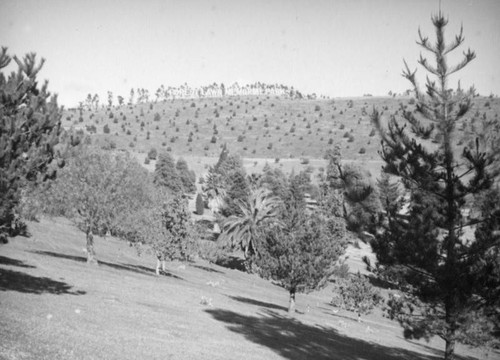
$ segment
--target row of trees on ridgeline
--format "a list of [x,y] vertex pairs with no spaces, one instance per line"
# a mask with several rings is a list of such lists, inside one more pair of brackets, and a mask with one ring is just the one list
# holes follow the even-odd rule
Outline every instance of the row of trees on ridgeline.
[[[174,87],[161,85],[152,95],[149,90],[143,88],[131,89],[127,100],[126,98],[120,95],[115,96],[118,106],[146,103],[154,100],[155,103],[159,101],[165,101],[173,99],[216,98],[227,96],[266,95],[270,95],[301,99],[305,97],[309,99],[314,99],[317,97],[316,93],[304,95],[293,87],[289,87],[281,84],[267,84],[259,82],[252,84],[239,85],[237,82],[227,87],[223,83],[219,84],[215,83],[209,85],[194,88],[185,83],[178,87]],[[80,102],[80,108],[85,107],[90,110],[99,108],[100,98],[98,94],[93,95],[89,93],[84,101]],[[114,93],[108,90],[107,95],[107,106],[110,107],[114,104]]]
[[[385,126],[380,113],[374,108],[372,119],[382,138],[381,156],[385,163],[384,174],[375,186],[357,167],[344,164],[335,150],[327,152],[328,165],[313,186],[309,170],[287,176],[278,169],[266,166],[262,174],[247,176],[240,159],[224,148],[217,164],[210,168],[203,184],[204,200],[198,200],[198,209],[203,201],[220,217],[223,231],[217,242],[222,249],[241,249],[245,257],[247,270],[274,281],[290,293],[289,311],[294,313],[295,293],[319,288],[340,270],[338,261],[346,248],[349,234],[370,233],[378,263],[367,265],[394,290],[387,303],[390,316],[400,322],[409,338],[440,336],[446,341],[445,360],[455,359],[455,343],[496,346],[500,332],[500,194],[498,182],[500,164],[498,126],[479,130],[474,144],[462,145],[456,139],[457,123],[471,110],[474,91],[452,90],[448,87],[449,76],[461,70],[475,58],[475,52],[465,51],[463,60],[454,66],[447,65],[447,55],[463,43],[462,32],[448,45],[443,37],[447,19],[440,13],[432,18],[436,33],[435,44],[419,33],[419,45],[437,59],[434,65],[422,56],[418,61],[429,74],[424,94],[417,85],[416,74],[405,64],[404,75],[414,87],[415,107],[401,107],[402,120],[393,116]],[[181,158],[176,162],[167,154],[159,154],[154,175],[150,174],[126,153],[104,151],[90,146],[88,141],[61,129],[61,110],[45,84],[39,87],[36,78],[44,61],[37,62],[34,54],[28,54],[22,60],[13,57],[19,68],[8,76],[0,73],[0,236],[2,240],[27,230],[22,221],[29,206],[72,219],[87,236],[88,263],[96,263],[92,234],[112,233],[131,242],[149,245],[158,259],[157,274],[168,259],[189,259],[196,251],[196,239],[203,235],[193,223],[183,194],[194,190],[194,175]],[[343,303],[362,295],[354,304],[358,311],[368,310],[380,299],[360,276],[352,276],[351,283],[336,282]],[[0,68],[5,68],[12,60],[3,47],[0,56]],[[314,204],[308,203],[308,193],[316,200]]]

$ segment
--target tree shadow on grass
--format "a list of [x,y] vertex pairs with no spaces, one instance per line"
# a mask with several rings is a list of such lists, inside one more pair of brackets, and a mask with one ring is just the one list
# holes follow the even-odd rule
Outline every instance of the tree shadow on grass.
[[86,294],[86,291],[71,291],[72,286],[64,282],[58,281],[45,277],[37,277],[21,272],[0,268],[0,291],[16,291],[24,293],[31,293],[41,295],[39,294],[47,293],[61,295],[61,294],[80,295]]
[[[125,264],[119,264],[98,260],[98,264],[113,268],[119,270],[123,270],[150,276],[157,276],[154,269],[139,265]],[[87,261],[86,257],[70,255],[58,253],[47,251],[33,251],[37,254],[59,258],[67,259],[79,262],[85,262]],[[168,272],[162,272],[162,275],[166,276],[180,280],[184,280],[178,276]]]
[[215,273],[219,273],[223,274],[223,272],[219,270],[214,269],[207,266],[197,265],[190,265],[195,268],[196,268],[209,272]]
[[291,360],[302,360],[306,359],[325,360],[397,360],[401,359],[410,360],[438,360],[443,357],[421,354],[400,348],[389,347],[367,342],[363,340],[348,337],[338,333],[334,328],[306,325],[295,319],[280,315],[272,311],[267,310],[259,316],[247,316],[234,312],[221,309],[209,309],[205,311],[212,315],[214,319],[226,323],[229,330],[242,335],[248,340],[269,348],[284,358]]
[[244,272],[246,272],[245,261],[244,259],[239,258],[235,256],[230,256],[223,259],[218,260],[216,263],[218,265],[227,268],[237,270]]
[[0,256],[0,264],[26,268],[35,268],[35,266],[30,265],[26,264],[22,261],[15,259],[7,258],[9,257]]
[[286,307],[274,304],[253,299],[239,296],[232,296],[226,295],[230,298],[236,301],[248,304],[271,309],[281,310],[285,311],[289,310]]

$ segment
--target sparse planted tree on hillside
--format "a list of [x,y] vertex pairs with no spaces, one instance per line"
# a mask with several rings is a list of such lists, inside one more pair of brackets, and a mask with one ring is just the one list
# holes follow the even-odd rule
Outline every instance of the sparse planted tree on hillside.
[[[44,63],[44,58],[38,63],[34,52],[26,55],[23,59],[13,58],[19,68],[7,77],[2,70],[0,74],[0,241],[6,241],[8,236],[14,235],[24,228],[18,216],[17,208],[21,195],[20,191],[27,182],[40,183],[47,179],[55,176],[57,168],[63,166],[64,162],[58,158],[56,147],[62,130],[61,125],[61,115],[56,96],[49,96],[47,81],[40,88],[37,83],[37,77]],[[7,48],[3,47],[0,52],[0,70],[8,66],[12,59],[7,53]]]
[[108,98],[108,104],[109,108],[111,108],[113,103],[113,93],[110,91],[107,92]]
[[[435,80],[427,79],[425,94],[421,92],[416,79],[416,71],[411,72],[405,62],[404,76],[412,83],[416,100],[416,112],[400,109],[405,125],[394,117],[389,121],[387,128],[383,128],[379,113],[375,110],[371,117],[382,135],[382,158],[386,162],[385,171],[400,178],[410,198],[406,215],[391,219],[390,226],[377,237],[373,244],[380,266],[381,274],[391,275],[390,279],[405,295],[391,300],[391,314],[405,326],[405,336],[410,337],[424,337],[437,334],[446,341],[445,360],[454,359],[455,343],[462,342],[477,345],[484,343],[485,339],[474,335],[474,329],[490,324],[496,319],[483,311],[487,306],[498,299],[499,277],[493,277],[486,281],[481,278],[489,268],[497,268],[499,242],[498,223],[484,233],[478,233],[484,224],[489,223],[496,212],[479,212],[470,218],[464,215],[480,194],[491,187],[492,178],[487,169],[493,158],[490,152],[481,150],[480,138],[476,139],[472,147],[457,145],[457,123],[471,107],[474,90],[466,92],[454,92],[448,88],[449,76],[462,69],[475,58],[475,53],[469,50],[465,52],[462,61],[453,66],[447,64],[447,55],[463,43],[462,30],[451,43],[445,43],[444,30],[448,21],[440,12],[431,18],[436,31],[436,41],[434,45],[419,32],[419,45],[435,57],[437,63],[433,65],[422,55],[418,62]],[[476,227],[476,236],[466,236],[465,229]],[[436,139],[436,134],[440,134],[437,146],[432,144],[430,139]]]

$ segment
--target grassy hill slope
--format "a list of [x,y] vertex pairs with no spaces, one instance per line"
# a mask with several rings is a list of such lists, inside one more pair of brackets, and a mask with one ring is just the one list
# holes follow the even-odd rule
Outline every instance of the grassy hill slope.
[[[401,113],[402,106],[409,110],[415,107],[410,97],[373,97],[307,100],[265,96],[236,96],[220,98],[180,99],[151,103],[145,103],[87,110],[70,109],[65,112],[62,123],[66,127],[76,127],[90,132],[97,142],[144,154],[152,148],[169,150],[176,156],[217,157],[223,143],[227,143],[231,151],[239,154],[244,158],[290,159],[309,158],[321,159],[328,148],[339,146],[345,159],[360,161],[379,160],[378,151],[380,144],[378,136],[373,130],[369,115],[376,106],[386,118]],[[477,97],[473,111],[459,125],[460,139],[464,142],[470,141],[471,135],[478,129],[483,119],[498,121],[500,110],[500,98]]]
[[[298,312],[294,320],[286,316],[287,294],[284,290],[255,276],[200,261],[187,264],[169,263],[169,274],[159,277],[154,276],[154,258],[146,253],[139,257],[134,249],[113,238],[96,238],[97,255],[101,263],[99,267],[89,267],[85,264],[84,235],[63,219],[43,220],[38,223],[30,223],[31,238],[18,237],[0,248],[0,359],[248,359],[284,359],[383,360],[399,359],[430,360],[442,357],[443,343],[437,338],[428,343],[410,342],[403,339],[401,328],[376,312],[357,322],[354,314],[330,307],[331,289],[297,297]],[[483,358],[485,354],[472,352],[461,346],[458,352],[466,359]],[[360,267],[360,254],[351,248],[351,265]],[[490,354],[489,359],[498,358],[498,354]]]

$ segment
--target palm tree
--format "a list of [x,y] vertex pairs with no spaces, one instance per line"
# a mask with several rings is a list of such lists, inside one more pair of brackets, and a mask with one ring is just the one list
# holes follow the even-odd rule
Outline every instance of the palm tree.
[[272,196],[270,191],[264,188],[260,188],[251,192],[246,202],[238,201],[237,204],[241,211],[241,215],[229,217],[223,224],[223,231],[220,238],[223,242],[229,243],[233,248],[239,245],[244,252],[245,259],[252,255],[259,253],[258,246],[259,237],[262,227],[278,221],[276,218],[280,201],[277,197]]
[[224,199],[226,196],[226,192],[222,175],[216,172],[213,167],[211,167],[206,177],[204,186],[203,187],[203,192],[205,193],[208,200],[208,205],[210,209],[213,213],[219,213],[223,207],[224,209],[225,203]]

